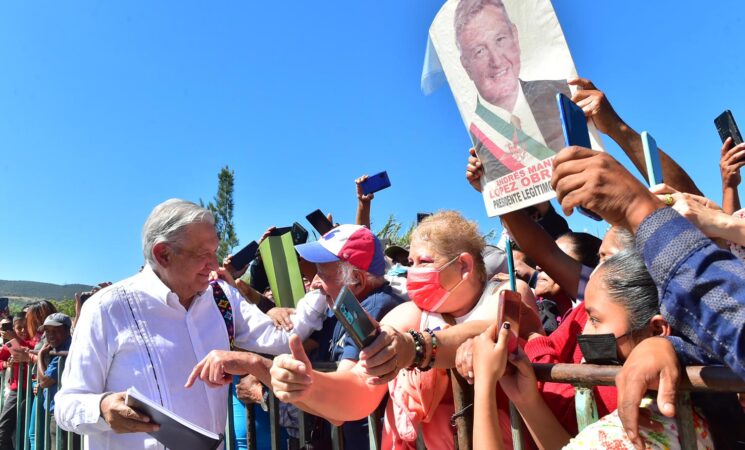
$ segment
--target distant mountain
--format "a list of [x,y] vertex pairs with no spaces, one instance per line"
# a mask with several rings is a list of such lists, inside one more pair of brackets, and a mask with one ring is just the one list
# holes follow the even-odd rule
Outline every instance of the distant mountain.
[[47,283],[28,281],[16,281],[0,280],[0,297],[32,298],[56,300],[69,299],[74,298],[74,293],[91,290],[92,286],[80,284],[59,285]]

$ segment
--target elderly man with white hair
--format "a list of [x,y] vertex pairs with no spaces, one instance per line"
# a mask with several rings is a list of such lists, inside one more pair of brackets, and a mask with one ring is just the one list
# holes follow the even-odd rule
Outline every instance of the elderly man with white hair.
[[[275,354],[288,351],[289,333],[275,327],[271,319],[240,297],[239,292],[223,281],[210,283],[210,273],[218,268],[216,257],[218,242],[212,213],[189,201],[171,199],[155,207],[143,226],[142,243],[146,264],[140,273],[102,290],[85,303],[76,327],[60,390],[56,397],[56,419],[61,428],[86,435],[89,449],[155,449],[164,447],[145,433],[158,429],[147,417],[126,406],[124,402],[126,389],[132,386],[152,400],[195,424],[216,433],[224,432],[227,418],[228,385],[198,382],[187,389],[184,385],[193,368],[213,350],[230,350],[232,346],[251,351]],[[298,306],[293,332],[304,338],[320,327],[326,310],[325,298],[308,296]],[[267,383],[269,379],[266,361],[255,354],[250,372]]]

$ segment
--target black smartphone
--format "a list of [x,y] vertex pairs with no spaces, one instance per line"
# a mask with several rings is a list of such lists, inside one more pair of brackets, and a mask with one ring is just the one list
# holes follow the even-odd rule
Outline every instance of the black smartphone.
[[320,209],[316,209],[316,210],[306,216],[307,220],[320,235],[324,235],[334,227],[333,225],[323,213]]
[[377,323],[362,306],[358,300],[346,286],[344,286],[337,298],[332,309],[337,318],[360,350],[364,348],[372,342],[379,335],[379,327]]
[[306,242],[308,237],[308,231],[298,223],[294,222],[291,228],[291,232],[294,245],[302,244]]
[[232,256],[231,261],[231,265],[236,272],[239,272],[253,260],[256,256],[259,246],[256,241],[252,241],[234,255]]
[[432,215],[432,213],[418,212],[417,215],[417,225],[419,225],[423,220]]
[[12,322],[9,321],[7,322],[0,323],[0,331],[12,331]]
[[391,186],[390,180],[386,171],[381,172],[376,174],[368,177],[367,179],[360,184],[361,189],[363,194],[367,195],[368,194],[374,193],[387,188]]
[[726,110],[716,118],[714,122],[723,144],[727,138],[731,137],[735,146],[743,143],[743,139],[732,114],[730,110]]
[[[579,146],[587,148],[591,148],[591,143],[585,115],[582,109],[563,94],[557,93],[556,98],[562,124],[562,128],[566,146]],[[583,207],[578,208],[580,213],[594,220],[599,221],[603,220],[599,215]]]
[[285,234],[289,233],[292,231],[292,227],[276,227],[272,230],[268,236],[281,236]]

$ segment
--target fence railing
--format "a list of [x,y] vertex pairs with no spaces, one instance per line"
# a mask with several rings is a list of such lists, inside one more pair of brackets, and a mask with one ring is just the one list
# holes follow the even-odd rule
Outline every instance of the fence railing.
[[[19,369],[16,408],[16,449],[31,450],[67,449],[72,450],[85,450],[83,440],[76,434],[58,429],[52,442],[52,418],[50,388],[40,389],[34,394],[36,364],[18,363]],[[692,449],[696,447],[689,393],[693,391],[724,392],[745,392],[745,382],[723,366],[691,366],[682,371],[677,398],[677,417],[680,443],[682,449]],[[537,379],[543,382],[567,383],[573,385],[577,394],[575,404],[579,430],[597,420],[597,408],[584,394],[594,386],[613,386],[620,366],[602,366],[583,364],[533,364]],[[298,423],[300,437],[289,444],[280,441],[279,401],[270,393],[268,399],[270,440],[272,450],[302,448],[310,442],[314,419],[311,415],[300,411]],[[232,402],[229,402],[228,422],[226,428],[225,450],[237,450],[237,443],[234,437],[235,423]],[[245,416],[249,450],[255,450],[257,441],[252,406],[248,405]],[[376,450],[380,449],[379,415],[372,414],[368,419],[370,433],[370,448]],[[329,424],[331,431],[331,442],[333,450],[344,450],[344,444],[340,428]],[[0,384],[3,390],[0,396],[0,411],[4,408],[8,400],[4,394],[11,371],[5,371],[0,374]],[[61,376],[67,352],[52,354],[60,357],[57,384],[61,388]],[[315,370],[328,371],[336,370],[336,363],[314,364]],[[522,439],[522,427],[517,426],[513,438],[519,443]],[[418,448],[425,448],[420,440]]]

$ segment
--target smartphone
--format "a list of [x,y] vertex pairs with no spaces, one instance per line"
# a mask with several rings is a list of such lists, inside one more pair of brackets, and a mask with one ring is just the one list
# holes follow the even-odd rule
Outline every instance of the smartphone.
[[727,138],[732,137],[734,146],[743,143],[742,135],[741,135],[733,116],[730,110],[726,110],[716,118],[714,122],[723,144]]
[[643,131],[641,135],[647,171],[647,177],[650,186],[663,183],[662,171],[659,152],[654,138],[647,132]]
[[231,265],[236,272],[239,272],[253,260],[255,259],[259,246],[256,241],[251,241],[251,242],[234,255],[232,256],[231,261]]
[[7,322],[0,323],[0,331],[12,331],[12,322],[9,321]]
[[269,234],[268,236],[281,236],[285,234],[289,233],[292,231],[292,227],[275,227]]
[[511,353],[516,353],[518,345],[517,336],[519,336],[522,311],[523,306],[521,296],[518,292],[507,290],[502,290],[499,295],[498,322],[499,327],[506,321],[510,321],[510,330],[515,336],[510,336],[510,340],[508,344],[508,351]]
[[291,228],[291,232],[294,245],[302,244],[306,242],[308,237],[308,231],[297,222],[294,222]]
[[[566,146],[579,146],[587,148],[591,148],[591,143],[585,115],[584,111],[567,97],[563,94],[557,93],[556,97]],[[601,221],[602,219],[599,215],[583,207],[578,208],[580,213],[596,221]]]
[[387,188],[391,186],[390,180],[386,171],[381,172],[376,174],[368,177],[365,181],[360,184],[361,189],[363,194],[367,195],[368,194],[374,193]]
[[379,325],[367,312],[348,288],[344,286],[337,298],[332,309],[335,315],[355,344],[360,350],[364,348],[372,342],[379,335]]
[[334,228],[333,224],[327,218],[320,209],[316,209],[316,210],[306,216],[306,218],[313,227],[321,236],[326,234],[329,231]]
[[417,215],[417,225],[419,225],[423,220],[432,215],[432,213],[418,212]]

